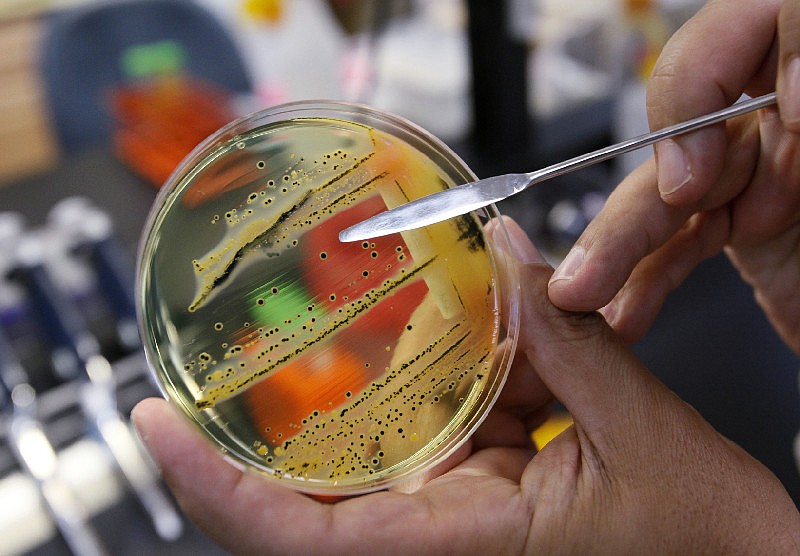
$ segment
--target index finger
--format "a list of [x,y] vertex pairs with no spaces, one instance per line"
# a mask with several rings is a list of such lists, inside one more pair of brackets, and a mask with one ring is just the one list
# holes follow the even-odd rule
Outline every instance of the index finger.
[[[755,2],[735,0],[711,0],[673,36],[664,48],[648,82],[647,112],[651,129],[656,129],[723,108],[735,102],[743,93],[758,94],[766,92],[773,86],[777,62],[775,35],[778,15],[782,2],[777,0]],[[696,202],[708,192],[721,173],[725,146],[725,134],[722,124],[658,144],[655,149],[658,168],[658,188],[664,200],[671,204],[682,205]]]

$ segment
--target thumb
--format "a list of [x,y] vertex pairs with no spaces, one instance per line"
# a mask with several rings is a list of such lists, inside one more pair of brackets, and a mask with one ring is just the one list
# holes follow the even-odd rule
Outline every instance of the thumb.
[[[613,438],[618,449],[620,438],[627,438],[631,422],[642,424],[657,418],[658,410],[677,400],[641,363],[597,312],[567,312],[550,303],[546,288],[553,270],[538,253],[523,230],[511,219],[504,219],[510,238],[510,258],[516,260],[522,293],[518,355],[524,354],[544,383],[595,443]],[[625,430],[627,434],[613,435],[615,429]]]
[[777,89],[781,118],[785,126],[791,131],[800,133],[800,0],[786,0],[782,6],[778,19],[779,63],[776,89]]

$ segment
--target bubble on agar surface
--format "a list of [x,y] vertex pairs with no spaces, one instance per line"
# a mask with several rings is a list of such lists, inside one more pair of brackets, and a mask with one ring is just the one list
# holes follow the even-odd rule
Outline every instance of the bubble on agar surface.
[[184,173],[156,213],[144,248],[140,296],[148,352],[166,392],[231,455],[298,488],[310,491],[367,489],[435,457],[455,432],[472,422],[497,387],[496,353],[502,330],[494,260],[486,245],[480,222],[473,214],[417,230],[358,243],[339,243],[338,231],[378,212],[454,184],[454,178],[408,142],[365,125],[324,118],[300,118],[254,129],[218,146]]

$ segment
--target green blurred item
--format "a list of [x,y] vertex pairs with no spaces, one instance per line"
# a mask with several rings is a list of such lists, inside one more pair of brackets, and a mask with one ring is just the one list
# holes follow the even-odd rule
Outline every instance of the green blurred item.
[[123,73],[128,79],[144,79],[168,75],[173,75],[181,73],[185,67],[187,55],[185,48],[179,41],[168,39],[149,43],[134,45],[123,51],[120,62]]

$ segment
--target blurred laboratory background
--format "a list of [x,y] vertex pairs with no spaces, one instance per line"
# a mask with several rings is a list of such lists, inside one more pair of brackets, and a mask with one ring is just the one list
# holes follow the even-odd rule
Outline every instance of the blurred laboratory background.
[[[202,139],[235,117],[283,102],[301,99],[338,99],[366,103],[406,117],[443,139],[480,175],[532,170],[646,131],[645,81],[667,37],[700,7],[700,0],[49,0],[1,0],[0,11],[0,395],[0,554],[209,554],[222,553],[184,518],[138,445],[127,418],[134,403],[157,393],[140,350],[131,296],[137,242],[157,190],[175,166]],[[670,297],[652,331],[633,347],[652,370],[720,430],[772,469],[800,504],[800,477],[792,446],[800,425],[799,361],[777,338],[756,306],[751,292],[722,256],[707,261]],[[517,219],[554,262],[567,251],[621,177],[650,153],[642,151],[541,185],[500,204],[500,211]]]

